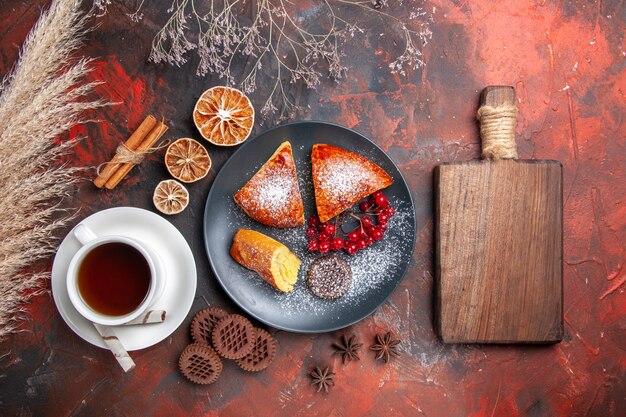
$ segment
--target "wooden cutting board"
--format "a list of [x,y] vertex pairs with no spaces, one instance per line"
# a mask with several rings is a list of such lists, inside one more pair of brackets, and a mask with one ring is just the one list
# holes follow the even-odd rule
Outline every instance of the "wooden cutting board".
[[558,161],[518,160],[515,145],[516,102],[514,88],[505,86],[492,86],[483,91],[478,116],[481,127],[483,160],[443,164],[435,168],[436,275],[437,329],[442,341],[449,343],[554,343],[561,340],[563,332],[562,270],[562,167]]

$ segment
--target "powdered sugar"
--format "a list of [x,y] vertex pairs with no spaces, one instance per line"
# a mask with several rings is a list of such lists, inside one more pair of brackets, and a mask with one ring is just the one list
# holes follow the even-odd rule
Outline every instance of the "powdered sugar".
[[[353,307],[366,300],[371,294],[375,293],[392,280],[396,279],[404,266],[403,262],[407,252],[411,250],[413,227],[412,223],[413,219],[412,207],[405,202],[401,203],[392,198],[390,202],[396,210],[396,214],[389,220],[387,232],[382,240],[352,256],[342,251],[332,252],[347,261],[352,270],[352,285],[344,296],[335,300],[326,300],[316,297],[307,287],[307,273],[310,263],[322,255],[307,251],[307,240],[303,227],[285,229],[271,228],[271,236],[290,248],[302,262],[297,281],[293,291],[288,294],[273,290],[270,294],[276,309],[286,316],[301,316],[304,310],[309,315],[325,315],[332,306],[333,311],[343,306]],[[259,230],[258,226],[233,204],[233,211],[230,215],[233,222],[239,227]],[[242,269],[241,273],[250,279],[251,285],[260,286],[269,286],[252,271]],[[305,204],[312,196],[311,186],[304,187]]]
[[257,184],[258,187],[254,202],[258,206],[272,211],[278,216],[285,214],[290,206],[290,202],[293,197],[299,198],[298,194],[297,183],[293,182],[292,173],[285,169],[281,169],[273,172]]
[[[414,212],[403,184],[395,184],[383,191],[397,212],[388,222],[388,228],[383,239],[351,256],[343,251],[331,252],[348,262],[352,271],[352,282],[346,294],[336,300],[325,300],[314,295],[307,286],[307,272],[312,261],[322,256],[319,252],[309,252],[307,248],[306,226],[291,228],[267,227],[251,219],[233,202],[233,193],[223,192],[219,204],[228,222],[215,230],[225,234],[216,234],[210,238],[220,243],[213,245],[225,251],[215,257],[221,260],[218,266],[220,280],[230,294],[253,316],[264,317],[279,327],[318,330],[322,322],[325,329],[345,325],[347,320],[356,319],[367,314],[390,294],[406,267],[411,255],[414,232]],[[255,273],[240,266],[228,254],[232,237],[239,228],[256,230],[284,244],[297,255],[301,262],[298,279],[291,293],[282,293],[271,286]],[[294,149],[294,160],[306,218],[316,213],[310,151],[311,145],[302,146],[298,144]],[[345,175],[345,181],[355,180],[359,171],[342,166],[337,168],[334,175]],[[360,154],[376,163],[380,159],[377,152],[371,150],[359,150]],[[259,167],[250,166],[249,171],[240,175],[244,178],[250,178]],[[345,232],[357,226],[356,222],[350,225],[348,219],[345,224]],[[345,184],[340,177],[337,183]]]
[[[298,223],[303,218],[294,216],[294,213],[301,213],[302,209],[300,202],[301,198],[295,168],[290,160],[283,159],[285,165],[275,164],[270,168],[264,167],[254,175],[241,191],[237,193],[236,200],[252,218],[260,220],[265,219],[272,225],[288,227]],[[285,158],[278,154],[278,158]]]
[[368,184],[368,175],[367,171],[356,169],[354,164],[347,162],[341,158],[334,158],[323,166],[325,167],[318,172],[319,184],[332,184],[332,186],[325,189],[329,195],[336,198],[344,196],[357,194],[362,192]]

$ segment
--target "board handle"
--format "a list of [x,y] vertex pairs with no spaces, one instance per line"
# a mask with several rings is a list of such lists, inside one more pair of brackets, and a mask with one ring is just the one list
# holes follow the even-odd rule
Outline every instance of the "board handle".
[[518,158],[515,140],[515,132],[516,118],[518,110],[515,104],[515,91],[513,87],[509,86],[488,86],[482,91],[479,108],[476,116],[479,122],[480,128],[480,134],[482,141],[482,158],[487,159],[516,159]]

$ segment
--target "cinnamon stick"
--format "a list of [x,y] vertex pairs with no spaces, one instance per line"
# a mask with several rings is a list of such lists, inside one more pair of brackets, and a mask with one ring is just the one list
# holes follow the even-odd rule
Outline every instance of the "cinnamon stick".
[[[142,143],[145,138],[158,122],[153,115],[148,115],[133,134],[129,138],[124,144],[129,150],[134,150]],[[93,181],[98,188],[102,188],[110,178],[123,164],[120,160],[120,155],[116,153],[116,154]]]
[[[168,128],[163,122],[158,122],[134,151],[138,153],[146,153],[162,136],[166,132]],[[108,180],[105,184],[105,187],[110,190],[116,187],[119,183],[135,165],[134,163],[128,162],[118,168]]]

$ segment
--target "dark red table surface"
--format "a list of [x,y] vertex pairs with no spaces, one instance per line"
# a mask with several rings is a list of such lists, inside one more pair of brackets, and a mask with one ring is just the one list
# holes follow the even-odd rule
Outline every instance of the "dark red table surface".
[[[623,1],[433,1],[426,4],[436,8],[433,40],[425,47],[425,67],[405,78],[387,73],[394,46],[391,30],[382,38],[383,20],[368,19],[366,39],[356,40],[346,59],[350,75],[340,83],[325,82],[315,91],[301,90],[296,94],[303,109],[296,118],[326,120],[346,125],[374,139],[400,167],[413,193],[417,220],[417,241],[410,269],[390,299],[370,317],[343,331],[317,335],[301,335],[272,330],[279,344],[276,362],[262,374],[247,374],[228,362],[219,381],[209,387],[190,384],[177,372],[177,356],[190,341],[189,324],[193,315],[208,303],[237,311],[213,277],[204,250],[201,225],[205,199],[216,173],[233,150],[208,146],[214,165],[207,179],[190,186],[192,201],[186,212],[168,219],[184,234],[196,257],[198,285],[195,302],[184,324],[161,344],[133,353],[138,369],[124,375],[109,352],[80,340],[62,320],[50,295],[37,296],[27,308],[29,317],[20,332],[0,342],[0,414],[23,416],[103,415],[216,416],[397,416],[404,415],[427,416],[626,416],[626,285],[602,299],[603,293],[625,277],[626,219],[626,104],[626,6]],[[475,113],[480,89],[489,84],[514,84],[519,98],[518,143],[520,158],[555,159],[564,164],[564,258],[565,340],[553,346],[478,346],[441,344],[433,330],[433,252],[432,169],[441,162],[478,158],[479,150]],[[166,1],[146,6],[145,19],[136,25],[127,20],[125,7],[112,5],[80,53],[95,58],[93,78],[106,81],[97,93],[121,103],[97,114],[103,122],[74,129],[73,134],[87,135],[69,161],[76,166],[94,166],[109,158],[117,145],[149,113],[171,118],[169,137],[199,137],[189,117],[196,99],[206,88],[220,83],[217,77],[196,77],[193,62],[178,69],[146,62],[152,37],[165,18]],[[113,192],[99,191],[86,180],[66,204],[80,209],[80,218],[109,207],[129,205],[153,210],[150,196],[155,185],[168,176],[160,155],[152,155]],[[17,57],[20,45],[48,0],[0,2],[0,74],[6,74]],[[363,352],[361,361],[343,366],[330,347],[341,334],[354,334],[369,346],[376,332],[393,329],[402,340],[402,356],[385,365],[375,361],[371,352]],[[328,363],[336,370],[336,385],[328,395],[315,393],[306,374],[312,366]],[[256,134],[277,123],[272,119],[255,125]],[[256,106],[262,105],[262,94],[252,96]]]

